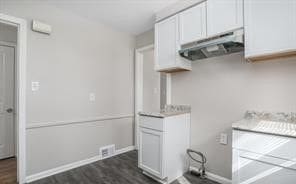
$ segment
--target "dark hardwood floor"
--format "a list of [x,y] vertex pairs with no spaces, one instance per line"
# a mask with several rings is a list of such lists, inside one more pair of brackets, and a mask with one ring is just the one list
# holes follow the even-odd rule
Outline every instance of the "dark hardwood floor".
[[[158,184],[157,182],[142,174],[141,170],[137,166],[137,151],[133,151],[123,154],[107,159],[100,161],[87,165],[62,173],[53,176],[37,181],[30,183],[33,184]],[[219,184],[209,180],[202,180],[189,174],[185,174],[184,177],[192,184]],[[173,184],[180,184],[176,180]]]
[[0,184],[16,184],[17,182],[17,166],[16,159],[14,158],[10,158],[8,159],[0,160]]

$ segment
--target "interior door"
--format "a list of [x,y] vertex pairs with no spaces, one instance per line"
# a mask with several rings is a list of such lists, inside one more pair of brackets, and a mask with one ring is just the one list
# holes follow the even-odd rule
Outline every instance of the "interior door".
[[15,135],[14,114],[14,69],[15,51],[13,47],[11,47],[0,45],[0,159],[12,157],[15,155]]

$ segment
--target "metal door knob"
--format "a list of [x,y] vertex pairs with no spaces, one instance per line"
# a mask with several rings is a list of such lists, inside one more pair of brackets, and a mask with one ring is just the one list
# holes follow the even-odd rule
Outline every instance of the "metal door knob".
[[9,108],[7,109],[6,110],[7,113],[12,113],[13,111],[13,109],[11,108]]

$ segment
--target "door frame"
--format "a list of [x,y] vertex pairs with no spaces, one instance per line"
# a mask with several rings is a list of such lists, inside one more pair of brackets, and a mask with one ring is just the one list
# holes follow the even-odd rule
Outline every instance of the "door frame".
[[[151,44],[146,46],[139,48],[135,50],[135,99],[134,108],[135,128],[135,133],[134,137],[135,141],[135,149],[139,150],[139,117],[138,112],[142,111],[143,109],[143,55],[145,51],[149,51],[154,49],[155,48],[154,44]],[[166,104],[170,104],[171,102],[171,74],[166,74]]]
[[18,28],[17,37],[17,42],[15,64],[15,87],[16,101],[15,106],[16,104],[15,117],[15,121],[17,129],[16,137],[17,137],[16,141],[17,147],[16,156],[17,154],[17,177],[19,184],[24,184],[26,180],[26,77],[27,43],[27,24],[26,20],[0,13],[0,22],[6,24],[14,26]]

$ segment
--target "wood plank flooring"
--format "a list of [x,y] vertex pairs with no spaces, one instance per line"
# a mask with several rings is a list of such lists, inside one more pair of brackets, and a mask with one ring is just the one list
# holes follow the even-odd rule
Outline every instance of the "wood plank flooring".
[[15,158],[10,158],[8,159],[0,160],[0,184],[16,184],[17,182],[17,163]]
[[[142,172],[137,166],[137,151],[132,151],[127,153],[123,154],[107,159],[90,164],[59,174],[37,181],[30,183],[33,184],[158,184],[157,182],[142,174]],[[202,180],[189,174],[185,174],[184,177],[192,184],[219,184],[209,180]],[[180,184],[176,180],[173,184]]]

